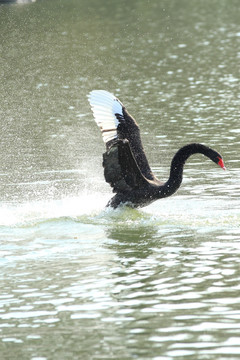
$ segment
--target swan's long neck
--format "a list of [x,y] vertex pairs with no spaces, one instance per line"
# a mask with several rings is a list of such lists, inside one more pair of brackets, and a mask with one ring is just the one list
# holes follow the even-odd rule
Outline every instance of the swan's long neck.
[[183,168],[186,161],[191,155],[196,153],[200,153],[210,158],[209,152],[213,150],[201,144],[193,143],[194,144],[189,144],[183,147],[177,151],[172,160],[171,165],[169,178],[166,183],[159,188],[160,192],[159,193],[159,197],[166,197],[170,196],[176,192],[180,186],[182,182],[183,172]]

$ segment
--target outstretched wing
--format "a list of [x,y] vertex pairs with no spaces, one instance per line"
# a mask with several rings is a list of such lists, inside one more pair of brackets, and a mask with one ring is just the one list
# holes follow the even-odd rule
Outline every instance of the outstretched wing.
[[119,122],[115,114],[122,114],[122,108],[123,106],[117,98],[112,94],[106,91],[102,90],[92,90],[88,95],[88,99],[92,109],[95,121],[100,128],[103,136],[103,140],[107,145],[111,141],[118,138],[117,129]]
[[112,94],[103,90],[94,90],[87,96],[93,112],[95,121],[100,128],[102,133],[103,139],[106,144],[107,150],[111,147],[113,140],[128,140],[129,146],[136,163],[143,176],[150,180],[154,180],[156,179],[153,174],[150,167],[143,148],[141,140],[139,127],[134,119],[127,111],[121,102]]

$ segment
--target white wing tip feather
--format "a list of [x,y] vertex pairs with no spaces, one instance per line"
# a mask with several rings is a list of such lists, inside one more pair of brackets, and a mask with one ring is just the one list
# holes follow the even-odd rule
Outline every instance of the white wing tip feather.
[[106,143],[109,141],[117,138],[117,128],[119,121],[114,114],[118,113],[123,115],[121,102],[112,94],[107,91],[103,90],[92,90],[88,95],[88,100],[90,104],[92,111],[93,111],[94,119],[101,130],[104,142]]

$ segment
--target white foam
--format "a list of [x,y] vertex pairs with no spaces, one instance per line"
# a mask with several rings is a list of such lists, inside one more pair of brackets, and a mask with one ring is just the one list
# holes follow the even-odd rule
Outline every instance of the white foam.
[[45,221],[67,217],[72,218],[78,218],[78,216],[96,214],[104,209],[109,199],[109,195],[98,193],[90,193],[86,192],[78,196],[68,197],[62,199],[50,200],[29,201],[21,203],[11,204],[4,203],[0,205],[0,226],[7,227],[15,227],[15,226],[32,224]]

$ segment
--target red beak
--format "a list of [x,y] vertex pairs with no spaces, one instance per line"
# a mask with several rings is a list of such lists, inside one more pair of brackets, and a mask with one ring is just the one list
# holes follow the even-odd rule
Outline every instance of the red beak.
[[218,165],[224,170],[226,170],[226,167],[225,166],[222,158],[219,158],[219,160]]

